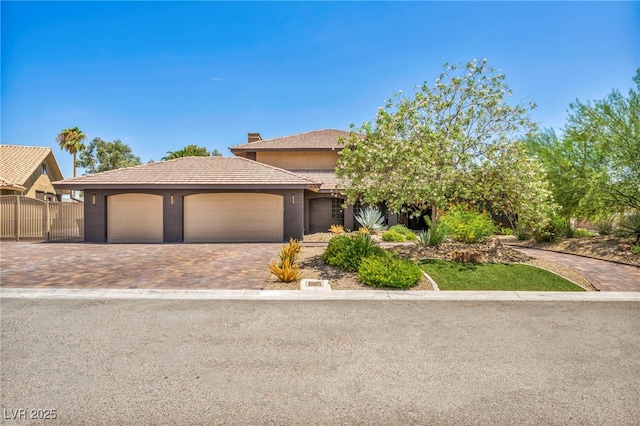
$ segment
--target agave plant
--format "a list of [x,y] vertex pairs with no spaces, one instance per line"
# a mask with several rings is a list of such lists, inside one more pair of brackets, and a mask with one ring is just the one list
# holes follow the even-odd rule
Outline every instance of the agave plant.
[[372,207],[368,207],[360,211],[358,215],[355,216],[355,218],[362,227],[366,228],[370,231],[382,231],[386,229],[386,227],[384,224],[384,218],[381,212],[377,209]]
[[636,244],[640,244],[640,210],[631,214],[624,216],[620,221],[618,225],[618,233],[623,236],[634,237],[636,240]]

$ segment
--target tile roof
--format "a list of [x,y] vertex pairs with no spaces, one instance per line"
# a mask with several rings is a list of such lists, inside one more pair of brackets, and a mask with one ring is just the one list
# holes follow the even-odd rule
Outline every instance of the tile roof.
[[253,142],[234,146],[229,148],[232,152],[241,151],[284,150],[340,150],[345,146],[337,140],[342,137],[348,140],[351,132],[342,130],[330,129],[318,130],[287,136]]
[[0,179],[5,182],[1,184],[16,187],[22,187],[31,176],[40,166],[47,157],[51,155],[51,163],[55,169],[51,171],[52,176],[63,178],[54,156],[51,148],[45,147],[26,146],[4,145],[0,145]]
[[177,188],[203,187],[214,188],[235,188],[244,186],[274,188],[292,187],[301,188],[309,186],[317,186],[317,182],[285,170],[239,157],[225,157],[210,156],[206,157],[187,157],[115,170],[68,179],[53,183],[57,187],[67,189],[133,187],[162,188],[166,187]]
[[341,186],[339,181],[335,174],[335,172],[331,170],[291,170],[292,172],[311,180],[321,183],[320,190],[333,190],[338,188]]

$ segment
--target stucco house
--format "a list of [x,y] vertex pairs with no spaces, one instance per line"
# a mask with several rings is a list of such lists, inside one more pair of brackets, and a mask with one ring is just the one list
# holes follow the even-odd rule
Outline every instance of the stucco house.
[[340,194],[334,170],[339,155],[343,147],[339,139],[349,137],[349,131],[326,129],[271,139],[263,139],[259,133],[249,133],[247,143],[229,148],[236,157],[187,157],[122,169],[55,182],[57,188],[85,191],[85,241],[99,242],[282,242],[290,238],[301,239],[305,233],[324,232],[333,224],[340,224],[349,229],[354,229],[354,216],[359,206],[343,207],[344,199]]
[[43,147],[7,145],[0,145],[0,195],[21,195],[32,198],[49,201],[60,201],[63,194],[68,192],[60,188],[55,188],[51,182],[61,180],[63,177],[51,148]]

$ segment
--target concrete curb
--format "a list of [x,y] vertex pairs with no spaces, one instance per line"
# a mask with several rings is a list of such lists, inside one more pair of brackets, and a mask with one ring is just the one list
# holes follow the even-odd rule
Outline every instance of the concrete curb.
[[325,300],[355,300],[368,301],[375,300],[400,301],[404,300],[429,301],[554,301],[577,302],[640,302],[640,292],[534,292],[498,291],[490,292],[468,291],[377,291],[361,290],[315,291],[311,292],[295,290],[216,290],[128,289],[45,289],[23,288],[2,288],[0,292],[0,299],[154,299],[177,300]]

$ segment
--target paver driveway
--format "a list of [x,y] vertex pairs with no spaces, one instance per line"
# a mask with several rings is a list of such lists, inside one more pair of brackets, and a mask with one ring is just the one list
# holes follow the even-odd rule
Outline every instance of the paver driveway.
[[262,289],[269,276],[267,264],[271,259],[277,259],[281,245],[276,243],[236,244],[110,244],[2,242],[0,253],[0,285],[4,287],[71,288],[166,288],[189,289]]
[[510,247],[534,258],[539,258],[567,266],[581,273],[588,278],[597,289],[601,291],[631,291],[635,292],[640,291],[640,267],[629,265],[625,265],[606,261],[568,254],[555,252],[544,250],[512,246]]

